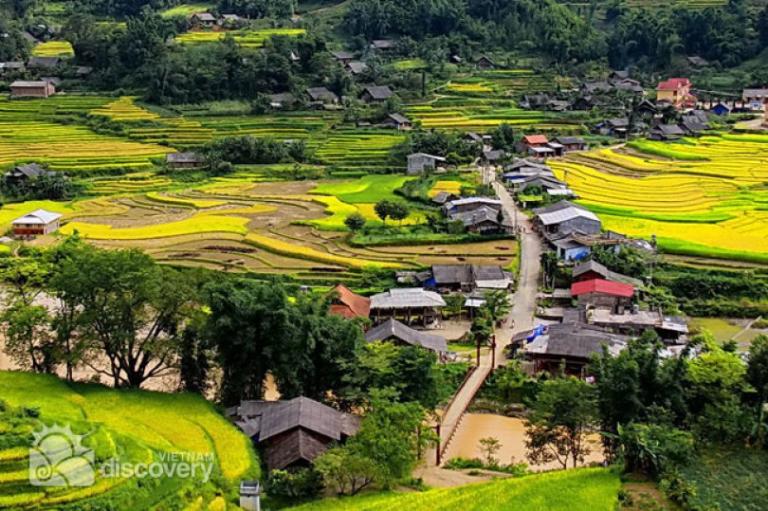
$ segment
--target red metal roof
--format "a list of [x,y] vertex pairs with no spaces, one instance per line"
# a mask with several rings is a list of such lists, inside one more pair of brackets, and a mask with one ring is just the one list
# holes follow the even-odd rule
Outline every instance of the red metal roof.
[[683,87],[690,87],[692,84],[688,78],[671,78],[667,80],[660,82],[657,87],[657,90],[677,90]]
[[544,135],[528,135],[523,138],[525,143],[530,145],[537,144],[547,144],[549,139]]
[[631,285],[602,279],[592,279],[573,283],[571,287],[571,292],[572,296],[577,296],[589,293],[597,293],[628,298],[633,296],[635,287]]
[[330,307],[330,313],[352,319],[356,317],[369,317],[370,309],[370,299],[357,294],[353,292],[348,288],[342,284],[338,284],[333,290],[339,296]]

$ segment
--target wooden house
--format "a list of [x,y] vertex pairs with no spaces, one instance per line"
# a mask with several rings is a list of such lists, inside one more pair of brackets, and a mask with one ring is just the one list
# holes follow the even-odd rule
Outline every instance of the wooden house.
[[485,55],[481,55],[476,62],[477,69],[482,70],[489,70],[494,69],[497,67],[495,62],[489,57]]
[[562,152],[565,153],[575,151],[582,151],[587,149],[587,145],[585,141],[582,137],[570,136],[559,136],[553,140],[558,143],[563,147]]
[[49,81],[44,80],[36,81],[23,81],[19,80],[14,82],[10,85],[11,97],[16,98],[48,98],[56,93],[55,85]]
[[335,104],[339,103],[339,97],[334,93],[329,90],[325,87],[311,87],[306,89],[307,96],[311,102],[318,104]]
[[39,209],[34,211],[12,221],[12,230],[15,237],[22,238],[28,238],[40,235],[45,235],[59,230],[62,214],[51,212],[43,209]]
[[411,130],[413,127],[411,120],[401,114],[397,113],[393,113],[388,115],[381,124],[381,126],[387,128],[391,128],[399,130]]
[[360,97],[365,103],[380,103],[385,101],[392,97],[394,94],[389,86],[381,86],[373,85],[371,86],[366,86],[363,90]]
[[197,27],[208,28],[212,28],[217,25],[217,19],[213,14],[206,12],[201,13],[195,13],[190,16],[190,22],[193,26]]
[[439,356],[446,354],[448,350],[446,339],[442,336],[421,332],[409,327],[393,318],[390,318],[366,332],[365,336],[366,342],[378,342],[376,341],[391,342],[400,345],[420,347],[434,352]]
[[419,288],[395,288],[382,293],[376,294],[371,297],[371,314],[376,322],[389,318],[404,319],[405,324],[411,324],[414,320],[425,326],[439,319],[442,308],[446,306],[444,299],[437,293]]
[[360,318],[368,318],[370,313],[370,299],[355,293],[343,284],[337,284],[330,294],[330,314],[338,315],[349,319]]
[[19,164],[3,175],[7,184],[14,185],[19,184],[34,179],[54,175],[55,173],[47,170],[37,163]]
[[345,65],[354,60],[355,56],[353,53],[346,51],[343,50],[339,51],[332,51],[331,53],[335,60],[344,65]]
[[228,409],[227,414],[241,430],[257,444],[264,454],[264,461],[268,470],[297,468],[309,466],[315,459],[333,445],[344,442],[358,431],[361,420],[356,416],[338,411],[317,401],[302,396],[286,401],[243,401],[239,406]]
[[557,203],[542,208],[538,208],[534,210],[535,217],[534,221],[535,225],[545,236],[553,234],[568,234],[576,232],[587,234],[595,234],[601,231],[602,225],[599,219],[595,214],[583,207],[564,200]]

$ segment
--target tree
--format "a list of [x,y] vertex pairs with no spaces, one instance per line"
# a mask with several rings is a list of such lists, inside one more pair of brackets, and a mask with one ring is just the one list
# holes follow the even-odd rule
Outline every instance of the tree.
[[50,328],[50,318],[48,312],[44,306],[28,304],[21,301],[16,301],[7,306],[0,317],[4,325],[3,332],[5,340],[5,352],[20,366],[36,372],[52,373],[57,365],[59,358],[54,340]]
[[380,393],[375,393],[372,397],[372,407],[363,420],[359,432],[346,444],[352,453],[372,461],[377,468],[382,484],[387,487],[410,474],[424,448],[434,441],[434,436],[429,429],[422,428],[426,417],[425,410],[417,403],[398,403],[384,399]]
[[500,441],[496,438],[492,437],[486,437],[479,440],[480,449],[485,458],[485,463],[489,466],[497,466],[499,462],[495,455],[501,447]]
[[492,322],[497,323],[503,320],[511,311],[511,304],[509,298],[509,293],[505,290],[489,290],[484,293],[485,304],[483,306]]
[[[103,250],[81,243],[67,252],[58,262],[49,287],[68,304],[68,309],[78,311],[78,334],[90,342],[89,347],[98,356],[87,363],[95,372],[111,377],[115,386],[140,387],[147,379],[165,374],[178,363],[179,342],[187,311],[196,295],[186,279],[175,270],[160,266],[148,256],[136,250]],[[108,368],[104,369],[96,360],[102,355],[107,359]]]
[[573,377],[550,380],[544,383],[531,407],[531,412],[526,425],[526,446],[528,459],[534,464],[556,461],[565,469],[570,461],[575,468],[590,452],[587,437],[594,429],[597,417],[597,411],[594,388],[586,382]]
[[391,216],[392,212],[393,202],[385,199],[375,203],[374,210],[376,214],[382,221],[386,225],[387,218]]
[[402,203],[398,202],[390,202],[389,215],[393,220],[399,221],[401,225],[403,220],[408,217],[409,213],[407,206]]
[[363,228],[366,222],[365,217],[361,214],[356,212],[351,214],[347,216],[344,222],[347,227],[351,231],[355,232]]
[[756,403],[757,416],[755,422],[755,426],[752,432],[751,437],[757,446],[762,447],[765,443],[766,428],[767,428],[765,417],[765,406],[768,399],[768,336],[760,335],[753,340],[749,352],[749,358],[746,375],[746,380],[755,390],[757,398]]
[[321,474],[325,487],[332,488],[338,495],[354,495],[376,481],[380,476],[380,471],[374,461],[354,452],[350,447],[337,447],[328,450],[320,456],[314,460],[314,469]]
[[287,313],[288,299],[283,287],[275,283],[265,284],[243,279],[228,279],[211,282],[204,290],[205,300],[211,312],[205,327],[205,336],[213,349],[222,373],[220,400],[227,406],[239,404],[242,399],[261,399],[264,379],[272,367],[283,342],[291,332],[290,319]]
[[620,427],[618,431],[618,438],[621,446],[625,472],[632,472],[640,470],[652,477],[657,478],[668,471],[686,463],[692,455],[694,443],[692,435],[686,431],[659,425],[634,423],[624,427]]

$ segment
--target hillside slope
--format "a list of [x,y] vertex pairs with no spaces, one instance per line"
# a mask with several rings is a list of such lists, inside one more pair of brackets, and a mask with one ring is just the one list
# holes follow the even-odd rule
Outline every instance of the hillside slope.
[[415,511],[420,510],[441,511],[456,510],[471,511],[513,509],[519,511],[611,511],[616,508],[618,491],[620,484],[618,476],[605,469],[588,468],[554,472],[520,478],[500,480],[488,483],[405,494],[392,493],[367,495],[343,499],[321,501],[292,508],[288,511]]
[[[258,463],[250,441],[199,396],[188,394],[167,394],[143,391],[116,390],[98,385],[69,384],[51,376],[12,372],[0,372],[0,503],[0,507],[34,508],[81,509],[182,509],[186,504],[210,501],[219,493],[232,495],[242,478],[258,477]],[[139,479],[132,477],[108,477],[97,469],[94,484],[83,487],[34,486],[29,483],[29,448],[35,444],[34,434],[44,427],[70,428],[75,435],[84,435],[83,446],[94,451],[93,467],[103,467],[111,460],[127,463],[174,462],[173,454],[202,468],[194,475],[174,475]],[[210,478],[204,474],[203,467],[210,467]]]

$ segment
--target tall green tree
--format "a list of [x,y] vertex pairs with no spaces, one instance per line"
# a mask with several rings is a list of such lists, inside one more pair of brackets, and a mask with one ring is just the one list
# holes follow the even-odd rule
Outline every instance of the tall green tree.
[[749,352],[749,357],[746,375],[747,382],[754,388],[756,395],[755,403],[756,405],[756,415],[755,424],[751,436],[756,444],[761,447],[765,444],[766,430],[768,426],[766,423],[765,414],[766,402],[768,402],[768,336],[764,335],[760,335],[753,340]]

